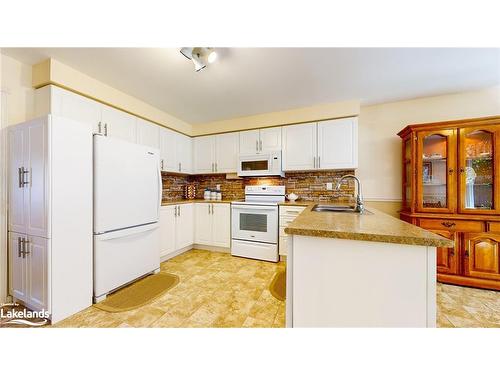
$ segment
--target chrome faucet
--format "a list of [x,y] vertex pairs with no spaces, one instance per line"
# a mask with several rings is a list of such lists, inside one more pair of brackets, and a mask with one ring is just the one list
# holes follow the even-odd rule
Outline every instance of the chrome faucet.
[[364,206],[362,194],[361,184],[359,180],[356,176],[352,175],[343,175],[339,180],[336,186],[335,190],[339,190],[341,184],[343,180],[350,178],[350,179],[354,179],[357,183],[357,190],[355,211],[361,213],[365,212],[364,211]]

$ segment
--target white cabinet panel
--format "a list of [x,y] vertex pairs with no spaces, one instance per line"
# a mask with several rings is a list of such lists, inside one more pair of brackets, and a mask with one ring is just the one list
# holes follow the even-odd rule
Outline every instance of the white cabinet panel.
[[147,146],[159,149],[160,147],[160,126],[137,117],[137,143]]
[[239,141],[239,134],[236,132],[232,133],[229,133],[217,135],[215,139],[215,153],[216,157],[215,162],[215,169],[217,173],[236,173],[238,165]]
[[92,125],[94,133],[103,133],[104,130],[101,124],[101,113],[103,105],[96,101],[64,89],[54,86],[49,85],[35,91],[35,113],[36,117],[51,114],[74,120]]
[[282,127],[275,127],[271,128],[260,129],[260,144],[259,146],[260,152],[264,153],[272,151],[278,151],[282,149]]
[[169,129],[161,128],[160,131],[160,142],[161,166],[163,171],[177,171],[177,150],[176,133]]
[[317,167],[321,169],[334,169],[357,168],[357,119],[350,118],[324,121],[318,123],[318,163]]
[[31,235],[45,237],[49,237],[48,218],[48,206],[49,202],[48,187],[48,134],[47,136],[48,127],[46,122],[34,121],[24,128],[27,133],[27,145],[25,160],[25,167],[28,171],[25,177],[28,183],[25,185],[24,206],[28,216],[26,232]]
[[212,244],[216,246],[229,248],[231,243],[231,208],[229,204],[216,203],[212,207]]
[[243,131],[239,132],[239,143],[240,153],[245,154],[255,154],[259,152],[259,141],[260,139],[259,130],[250,130],[248,131]]
[[14,298],[22,300],[26,299],[26,274],[25,259],[23,259],[21,251],[22,251],[20,239],[25,237],[19,233],[9,232],[9,278],[10,292]]
[[127,141],[135,143],[136,141],[136,117],[125,112],[104,105],[102,108],[102,118],[101,118],[104,128],[104,132],[107,136],[120,138]]
[[193,162],[194,166],[193,171],[196,174],[211,173],[215,172],[215,140],[216,140],[215,136],[204,136],[200,137],[196,137],[193,142],[194,146],[194,153]]
[[48,295],[49,291],[48,274],[48,246],[49,240],[44,238],[39,237],[29,236],[29,241],[26,246],[28,252],[26,255],[26,266],[28,278],[27,281],[27,299],[28,303],[33,309],[38,310],[44,309],[48,310]]
[[177,152],[178,172],[185,173],[192,173],[193,168],[192,167],[193,152],[192,147],[192,138],[179,133],[177,136],[178,147],[177,148]]
[[315,169],[316,165],[317,143],[317,128],[316,123],[311,123],[307,124],[302,124],[298,125],[284,126],[282,130],[283,138],[283,154],[282,158],[283,164],[283,169],[286,171],[299,170],[310,170]]
[[9,208],[8,212],[9,216],[9,230],[20,233],[26,233],[27,219],[28,214],[24,208],[24,201],[25,189],[22,182],[25,177],[21,168],[25,167],[24,161],[26,140],[27,132],[22,128],[10,129],[8,137],[9,157],[9,183]]
[[212,203],[195,203],[195,243],[197,244],[212,245],[212,213],[211,215]]
[[180,249],[192,245],[194,241],[194,204],[181,204],[177,206],[178,208],[176,220],[177,220],[176,227],[177,234],[176,239],[176,249]]
[[176,206],[172,205],[173,206],[165,206],[161,207],[160,212],[160,258],[168,255],[176,250],[175,246],[176,230],[176,218],[175,216]]

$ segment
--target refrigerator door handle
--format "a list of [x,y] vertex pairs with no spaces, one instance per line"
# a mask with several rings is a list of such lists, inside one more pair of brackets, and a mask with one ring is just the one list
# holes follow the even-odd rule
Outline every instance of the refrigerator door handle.
[[100,240],[109,240],[126,237],[157,229],[159,226],[158,222],[153,222],[155,223],[150,223],[129,228],[126,228],[100,234],[95,234],[93,238]]
[[[162,184],[161,169],[158,169],[158,205],[157,216],[159,220],[160,214],[160,210],[162,199]],[[162,159],[162,163],[163,165],[163,161]]]

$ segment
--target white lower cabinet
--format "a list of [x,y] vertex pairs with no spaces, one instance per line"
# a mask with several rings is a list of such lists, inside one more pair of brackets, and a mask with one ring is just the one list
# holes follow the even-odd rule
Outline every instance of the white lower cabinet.
[[229,248],[231,243],[231,208],[229,203],[195,203],[195,242],[196,244]]
[[30,308],[36,311],[46,310],[50,312],[49,301],[49,289],[50,291],[48,268],[49,267],[48,256],[49,240],[45,238],[32,236],[10,232],[9,238],[10,282],[10,292],[13,297],[24,302]]
[[162,206],[160,210],[160,257],[165,257],[179,250],[192,245],[194,241],[193,231],[194,223],[194,208],[192,203],[188,204],[180,204],[176,205]]
[[279,207],[279,255],[284,256],[288,255],[288,251],[290,243],[291,236],[285,233],[285,229],[289,224],[295,220],[295,218],[306,208],[303,206],[295,206],[283,205]]

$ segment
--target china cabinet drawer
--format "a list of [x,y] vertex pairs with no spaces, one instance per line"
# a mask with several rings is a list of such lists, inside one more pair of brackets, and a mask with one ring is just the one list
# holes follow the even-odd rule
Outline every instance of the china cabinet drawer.
[[488,227],[487,227],[489,232],[496,232],[500,233],[500,222],[488,222]]
[[483,222],[479,221],[452,220],[449,219],[419,219],[419,224],[422,228],[431,230],[436,229],[452,231],[475,232],[483,232],[484,228]]

